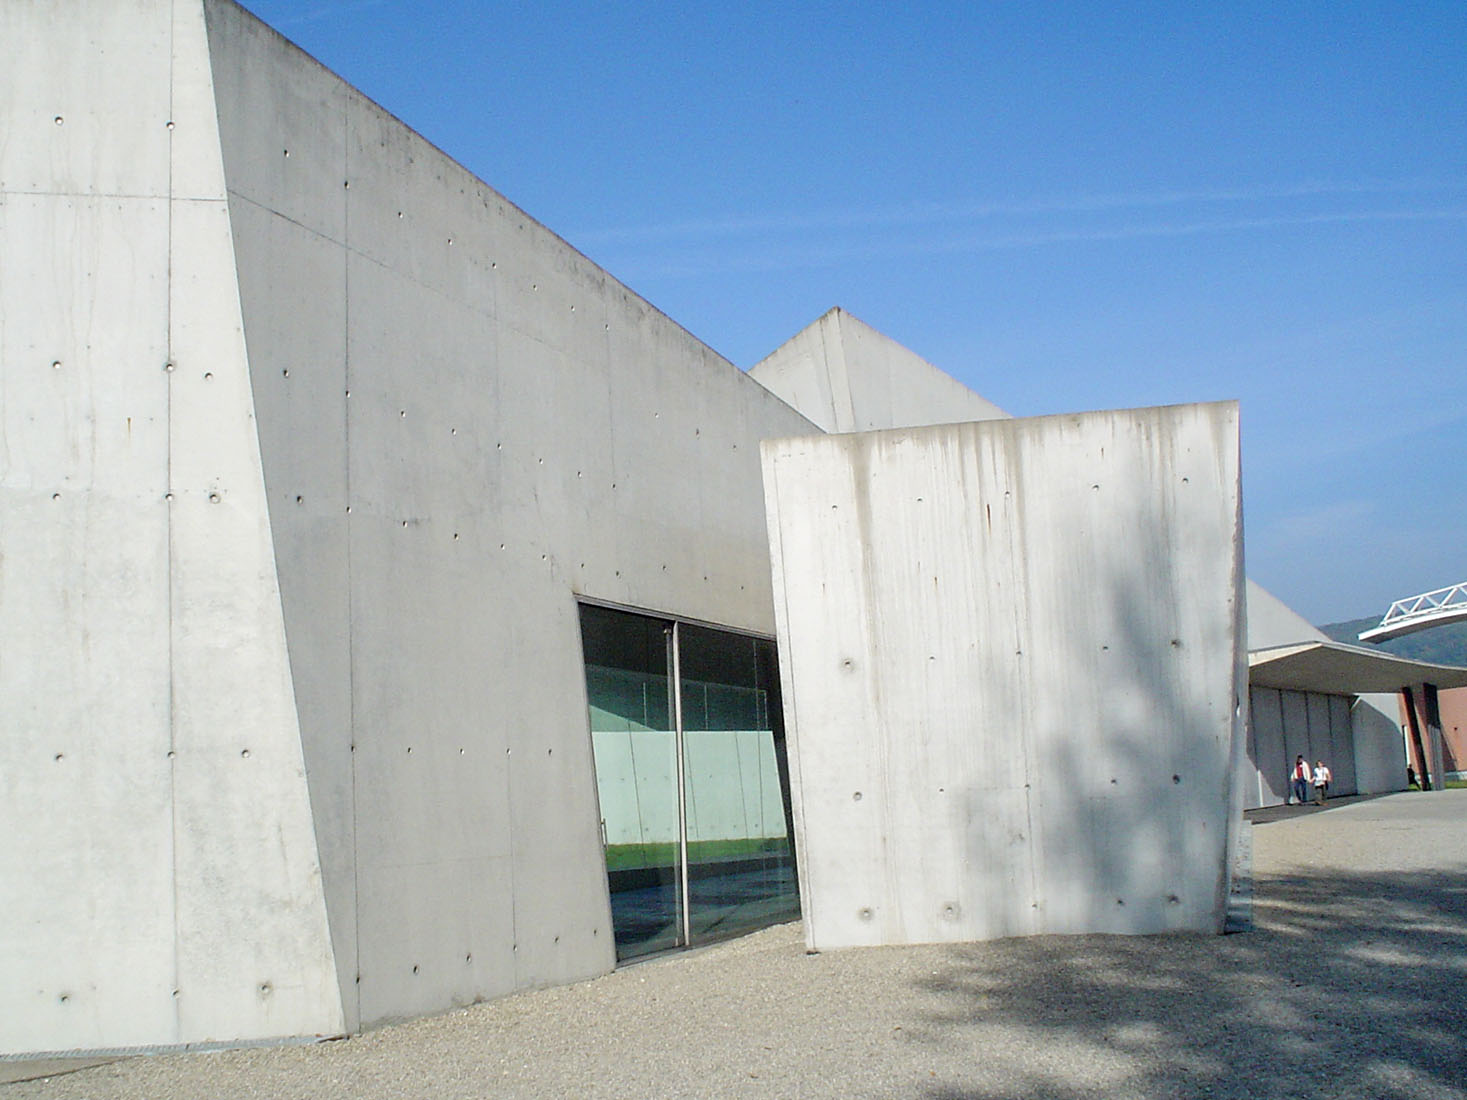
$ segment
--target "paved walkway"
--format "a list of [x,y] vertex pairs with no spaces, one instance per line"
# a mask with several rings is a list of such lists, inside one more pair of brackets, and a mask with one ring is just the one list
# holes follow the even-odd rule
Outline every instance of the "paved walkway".
[[1255,826],[1255,931],[1227,936],[1037,938],[951,946],[854,950],[806,956],[798,926],[785,926],[703,951],[629,967],[594,982],[524,995],[330,1044],[125,1060],[52,1078],[0,1086],[0,1100],[219,1097],[424,1098],[537,1097],[909,1097],[939,1100],[1015,1098],[1347,1097],[1467,1099],[1467,791],[1396,795],[1289,814]]

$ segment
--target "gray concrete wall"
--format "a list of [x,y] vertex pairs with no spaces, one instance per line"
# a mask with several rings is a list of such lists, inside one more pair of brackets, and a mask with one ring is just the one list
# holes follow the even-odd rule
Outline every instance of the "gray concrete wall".
[[578,595],[772,635],[773,620],[757,448],[760,437],[813,431],[809,423],[431,146],[230,2],[0,4],[0,362],[5,448],[0,455],[0,728],[0,881],[21,886],[0,891],[0,1053],[115,1048],[328,1033],[602,972],[614,964],[576,609]]
[[0,730],[0,1053],[56,1051],[339,1033],[343,1020],[323,901],[252,410],[202,12],[193,3],[0,3],[0,418]]
[[[1277,724],[1278,692],[1271,689],[1255,689],[1253,700],[1266,700],[1262,708],[1250,707],[1253,722],[1263,722],[1263,733],[1250,735],[1248,759],[1255,774],[1244,785],[1247,808],[1283,804],[1289,796],[1286,774],[1299,745],[1314,745],[1311,764],[1324,757],[1335,777],[1334,789],[1339,793],[1372,793],[1405,789],[1405,760],[1401,732],[1394,719],[1399,696],[1379,693],[1348,697],[1330,696],[1336,710],[1330,724],[1333,738],[1323,741],[1295,731],[1290,736],[1291,752],[1279,773],[1272,733]],[[1251,579],[1247,584],[1248,648],[1254,650],[1308,641],[1328,641],[1328,637]],[[1348,705],[1351,715],[1347,722],[1337,711],[1340,706]],[[1338,685],[1343,694],[1350,685]]]
[[822,437],[765,444],[765,474],[803,903],[810,946],[972,939],[1037,932],[1222,929],[1229,837],[1237,821],[1246,663],[1243,644],[1236,405],[1217,404]]
[[1369,792],[1370,788],[1360,786],[1356,744],[1373,745],[1378,740],[1370,736],[1357,739],[1355,714],[1362,705],[1352,696],[1251,687],[1249,692],[1250,708],[1249,750],[1250,776],[1244,783],[1245,809],[1285,804],[1291,796],[1290,774],[1296,756],[1303,754],[1312,766],[1322,760],[1332,772],[1331,794],[1344,795]]
[[749,370],[749,375],[828,432],[847,432],[1001,418],[1008,414],[906,348],[837,307],[818,319]]
[[231,3],[207,6],[244,323],[288,638],[333,932],[350,1026],[432,1011],[521,988],[570,981],[608,970],[614,963],[575,603],[577,595],[765,633],[774,630],[757,452],[760,437],[813,431],[806,421],[486,185]]

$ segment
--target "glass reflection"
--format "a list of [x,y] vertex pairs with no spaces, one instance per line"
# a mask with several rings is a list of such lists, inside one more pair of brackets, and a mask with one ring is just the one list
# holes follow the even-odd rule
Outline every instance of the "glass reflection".
[[694,940],[730,935],[799,916],[798,897],[781,764],[783,743],[774,648],[768,641],[687,624],[679,624],[679,644],[688,853],[689,926]]
[[671,628],[658,620],[582,605],[581,615],[590,721],[617,957],[625,959],[679,945],[681,916],[676,747],[669,669]]
[[[795,867],[789,836],[790,811],[775,648],[771,641],[583,604],[581,616],[592,737],[617,956],[621,959],[746,931],[800,915]],[[679,800],[677,703],[681,701],[683,789]],[[686,823],[687,897],[683,897],[682,825]],[[678,668],[677,698],[671,671]]]

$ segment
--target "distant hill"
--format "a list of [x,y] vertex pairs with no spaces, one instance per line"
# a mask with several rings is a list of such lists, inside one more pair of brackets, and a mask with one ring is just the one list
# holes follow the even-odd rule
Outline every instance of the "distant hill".
[[1378,625],[1379,617],[1373,617],[1323,625],[1316,628],[1332,639],[1365,648],[1376,648],[1397,656],[1434,663],[1467,667],[1467,621],[1437,627],[1376,644],[1362,643],[1358,640],[1358,633]]

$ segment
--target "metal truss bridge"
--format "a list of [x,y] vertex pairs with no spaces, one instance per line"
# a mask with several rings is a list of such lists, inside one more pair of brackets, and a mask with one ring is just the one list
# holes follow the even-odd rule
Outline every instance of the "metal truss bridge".
[[1359,634],[1358,639],[1363,642],[1379,642],[1429,628],[1467,619],[1467,582],[1393,602],[1378,626]]

